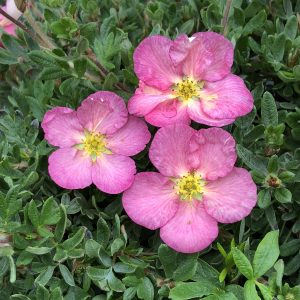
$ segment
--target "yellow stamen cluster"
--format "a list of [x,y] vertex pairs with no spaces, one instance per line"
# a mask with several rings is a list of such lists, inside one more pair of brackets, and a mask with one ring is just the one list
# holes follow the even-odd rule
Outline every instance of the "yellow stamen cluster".
[[191,172],[184,176],[183,176],[175,181],[176,185],[175,186],[175,190],[178,195],[179,195],[181,200],[186,200],[190,201],[195,199],[196,200],[201,200],[202,198],[203,193],[203,189],[206,183],[199,174],[197,174],[193,172]]
[[92,132],[90,132],[86,134],[84,142],[84,149],[88,154],[93,156],[93,155],[97,156],[101,153],[105,151],[106,147],[105,139],[104,135],[102,135],[98,133]]
[[187,77],[180,82],[176,83],[172,90],[173,90],[175,96],[180,100],[184,102],[187,102],[195,97],[199,97],[199,93],[200,91],[203,87],[203,82],[190,79],[191,78]]

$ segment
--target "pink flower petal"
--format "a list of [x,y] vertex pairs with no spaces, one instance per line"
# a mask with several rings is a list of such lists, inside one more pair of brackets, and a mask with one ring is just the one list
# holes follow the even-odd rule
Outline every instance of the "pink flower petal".
[[209,246],[218,236],[218,228],[217,223],[211,216],[206,213],[202,203],[196,201],[192,202],[181,202],[175,216],[164,226],[160,229],[160,238],[170,247],[178,252],[189,253],[199,252]]
[[175,100],[169,100],[162,103],[155,107],[150,113],[145,116],[145,120],[149,123],[153,125],[158,127],[162,127],[176,123],[182,123],[188,125],[190,124],[191,120],[187,113],[187,111],[186,106],[181,104],[177,99],[173,99]]
[[201,103],[204,114],[205,113],[209,116],[214,119],[235,119],[238,117],[248,114],[253,108],[253,98],[250,92],[245,85],[242,79],[235,75],[230,74],[223,79],[219,81],[215,82],[209,82],[205,83],[205,84],[201,98]]
[[92,166],[92,179],[94,184],[102,191],[106,193],[113,194],[117,194],[122,192],[130,187],[133,182],[136,169],[134,161],[130,158],[126,156],[113,154],[102,154]]
[[82,189],[92,184],[92,163],[90,157],[86,155],[83,151],[79,151],[74,148],[63,148],[55,151],[50,155],[49,160],[49,166],[48,170],[51,178],[56,184],[66,189]]
[[138,46],[135,51],[133,56],[134,64],[134,70],[138,78],[146,83],[146,84],[159,89],[164,90],[168,89],[170,86],[180,79],[179,72],[174,68],[171,60],[169,55],[169,51],[171,46],[173,42],[169,39],[163,36],[158,35],[154,35],[144,39]]
[[76,112],[68,108],[64,107],[57,107],[47,112],[45,115],[41,125],[45,133],[45,138],[48,142],[54,146],[63,147],[61,148],[69,147],[81,143],[84,136],[84,131],[77,118]]
[[189,154],[190,162],[194,169],[198,170],[201,175],[207,180],[214,180],[218,178],[226,175],[231,172],[234,166],[237,157],[235,149],[235,141],[231,135],[226,131],[220,128],[209,128],[207,129],[201,129],[196,133],[192,136],[190,144],[190,150]]
[[90,131],[95,131],[99,132],[103,134],[111,134],[115,132],[120,128],[125,125],[128,119],[128,114],[126,106],[124,100],[120,97],[114,93],[106,91],[101,91],[93,94],[83,101],[77,111],[77,115],[80,122],[84,128]]
[[22,12],[18,10],[18,9],[15,3],[15,0],[6,0],[6,9],[7,13],[13,17],[13,18],[18,19],[22,14]]
[[173,183],[166,177],[154,172],[145,172],[143,173],[138,173],[135,177],[133,185],[128,190],[124,192],[122,200],[123,206],[129,217],[136,223],[149,229],[153,230],[159,228],[167,223],[175,214],[178,208],[178,198],[173,190]]
[[178,123],[173,125],[167,126],[159,129],[155,135],[149,151],[149,157],[154,166],[165,176],[172,176],[176,177],[181,176],[185,174],[190,171],[190,166],[188,162],[188,158],[187,154],[189,147],[189,143],[192,136],[196,131],[189,126],[182,124]]
[[107,146],[113,153],[122,155],[129,156],[135,155],[140,152],[145,148],[151,137],[151,135],[145,122],[137,117],[130,116],[127,123],[123,127],[113,134],[107,137]]
[[135,92],[134,96],[129,100],[128,105],[128,109],[129,113],[137,116],[142,117],[149,113],[158,105],[164,101],[165,101],[172,98],[172,95],[168,92],[170,91],[163,92],[155,88],[145,85],[141,80],[139,83],[139,87]]
[[246,170],[242,168],[233,168],[233,171],[226,176],[210,182],[206,185],[204,193],[203,201],[206,211],[219,222],[226,223],[231,223],[239,221],[248,216],[255,205],[257,200],[257,188],[251,177],[250,173]]
[[188,104],[188,108],[187,109],[189,117],[194,121],[198,123],[203,124],[210,126],[216,126],[221,127],[232,123],[236,120],[231,118],[227,119],[220,119],[211,117],[204,112],[202,106],[201,100],[195,100]]
[[[231,42],[220,34],[213,32],[200,32],[193,35],[194,39],[192,41],[192,48],[190,49],[190,53],[185,62],[183,69],[186,75],[193,75],[196,79],[208,81],[215,81],[219,80],[223,78],[230,73],[231,68],[233,61],[233,46]],[[187,73],[185,72],[191,72],[191,74]]]

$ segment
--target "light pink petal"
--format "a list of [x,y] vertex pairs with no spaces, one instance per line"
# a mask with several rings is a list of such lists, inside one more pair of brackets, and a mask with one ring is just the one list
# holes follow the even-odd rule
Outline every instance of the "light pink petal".
[[107,136],[107,146],[113,153],[122,155],[129,156],[135,155],[140,152],[145,148],[151,137],[151,135],[145,122],[137,117],[130,116],[127,123],[120,129],[112,135]]
[[145,85],[141,80],[139,83],[139,87],[135,92],[134,96],[130,98],[129,102],[128,103],[128,109],[129,113],[137,116],[142,117],[149,113],[158,105],[164,101],[165,101],[172,98],[173,97],[170,93],[169,91],[164,92],[152,87]]
[[236,120],[231,118],[227,119],[220,119],[211,117],[204,112],[202,106],[201,100],[198,99],[190,102],[187,109],[189,117],[194,121],[198,123],[203,124],[210,126],[216,126],[221,127],[232,123]]
[[146,172],[142,173],[138,173],[135,177],[134,182],[128,190],[124,192],[122,200],[123,206],[129,217],[136,223],[149,229],[153,230],[164,226],[175,214],[178,208],[179,200],[173,190],[174,183],[173,183],[166,177],[158,173],[152,172]]
[[154,35],[144,39],[138,46],[135,51],[133,56],[134,64],[134,70],[138,78],[143,81],[148,85],[155,87],[161,90],[166,90],[172,85],[180,79],[179,73],[173,65],[169,55],[170,48],[173,43],[169,38],[162,36],[158,35]]
[[15,0],[7,0],[6,3],[6,10],[9,15],[16,19],[18,19],[22,14],[22,13],[17,7],[15,3]]
[[102,191],[106,193],[113,194],[117,194],[122,192],[130,187],[133,182],[136,169],[134,161],[130,158],[126,156],[113,154],[103,154],[98,157],[96,162],[92,165],[92,179],[94,184]]
[[215,82],[209,82],[205,83],[203,91],[200,97],[201,105],[203,112],[212,118],[217,119],[235,119],[238,117],[248,114],[253,108],[253,99],[252,95],[245,85],[243,80],[239,77],[231,74],[227,76],[223,79],[219,81]]
[[41,125],[45,133],[45,138],[48,142],[54,146],[63,147],[61,148],[69,147],[81,143],[84,136],[84,131],[77,118],[76,112],[68,108],[62,107],[57,107],[47,112],[45,115]]
[[230,41],[220,34],[212,32],[201,32],[193,35],[192,46],[188,56],[183,67],[184,73],[187,75],[191,75],[197,79],[201,80],[210,81],[215,81],[219,80],[223,78],[230,73],[231,68],[233,61],[233,52],[234,52],[232,43]]
[[233,168],[233,171],[226,176],[210,182],[206,185],[204,193],[203,202],[207,212],[219,222],[226,223],[231,223],[239,221],[248,216],[255,205],[257,200],[257,188],[251,177],[250,173],[246,170],[242,168]]
[[16,36],[16,31],[15,33],[16,27],[16,25],[12,24],[8,24],[10,25],[6,25],[4,28],[4,30],[7,34],[11,35]]
[[237,157],[235,149],[235,141],[231,135],[226,131],[220,128],[210,128],[206,129],[201,129],[191,137],[190,148],[189,156],[190,162],[194,169],[198,170],[201,175],[207,180],[214,180],[218,178],[226,175],[231,172],[234,166]]
[[[192,56],[192,52],[190,55],[190,50],[193,46],[191,41],[189,39],[186,34],[180,34],[174,41],[171,47],[170,48],[170,57],[174,65],[179,65],[183,63],[189,55]],[[193,70],[193,66],[192,65],[189,69]],[[192,58],[190,58],[189,63],[192,62]],[[187,68],[187,62],[184,67]],[[188,74],[191,75],[193,74]]]
[[145,116],[145,120],[149,123],[153,125],[158,127],[162,127],[176,123],[182,123],[188,125],[190,124],[191,120],[187,113],[187,109],[186,106],[181,104],[181,102],[176,99],[172,100],[169,100],[162,103],[155,107],[150,113]]
[[160,229],[160,238],[170,247],[178,252],[189,253],[199,252],[209,246],[218,236],[218,228],[217,223],[211,216],[206,213],[202,203],[196,201],[192,202],[181,202],[175,216],[164,226]]
[[154,166],[165,176],[172,176],[176,177],[181,176],[185,174],[191,170],[190,166],[188,162],[188,157],[187,153],[189,148],[189,143],[192,136],[196,131],[189,126],[182,124],[178,123],[173,125],[167,126],[159,129],[155,135],[150,148],[149,153],[149,157]]
[[53,118],[59,115],[67,114],[75,111],[71,109],[66,107],[56,107],[52,109],[47,111],[45,114],[41,125],[43,129],[49,124],[49,122],[53,120]]
[[77,115],[80,122],[84,128],[90,131],[95,131],[99,132],[103,134],[111,134],[115,132],[120,128],[125,125],[128,119],[128,114],[126,106],[124,100],[116,94],[112,92],[105,91],[101,91],[90,95],[88,98],[83,101],[77,111]]
[[49,166],[48,170],[51,178],[56,184],[66,189],[82,189],[92,184],[92,178],[91,173],[92,163],[89,156],[85,155],[84,151],[79,151],[74,148],[63,148],[55,151],[50,155],[49,160]]

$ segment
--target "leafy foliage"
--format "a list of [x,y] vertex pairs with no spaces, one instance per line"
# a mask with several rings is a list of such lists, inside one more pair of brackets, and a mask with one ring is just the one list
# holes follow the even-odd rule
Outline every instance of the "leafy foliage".
[[[246,300],[263,299],[300,300],[300,170],[300,112],[299,108],[300,82],[300,44],[299,25],[300,1],[282,0],[271,1],[259,0],[247,1],[233,0],[226,20],[226,0],[177,1],[99,0],[42,0],[27,1],[29,7],[20,20],[33,32],[33,37],[19,29],[17,38],[3,34],[1,40],[3,46],[0,50],[0,92],[1,100],[0,125],[0,299],[62,299],[73,300],[94,299],[169,299]],[[237,142],[238,164],[250,170],[258,188],[258,204],[250,216],[238,223],[222,225],[217,243],[199,254],[185,255],[177,253],[162,244],[156,232],[149,231],[132,223],[123,212],[119,196],[110,196],[100,192],[94,187],[78,191],[69,191],[58,188],[50,179],[47,172],[47,157],[52,150],[43,139],[40,123],[45,112],[53,106],[66,106],[74,108],[88,95],[97,90],[112,90],[128,100],[138,84],[134,74],[132,56],[134,49],[141,40],[150,34],[163,34],[173,38],[182,32],[188,34],[207,30],[223,33],[235,44],[234,73],[243,77],[255,98],[255,108],[250,114],[237,120],[225,129],[233,134]],[[139,171],[152,170],[145,151],[135,157]]]

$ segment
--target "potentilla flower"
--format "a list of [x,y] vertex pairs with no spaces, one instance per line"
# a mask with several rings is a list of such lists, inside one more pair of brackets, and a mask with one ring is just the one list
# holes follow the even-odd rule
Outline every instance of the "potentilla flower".
[[136,171],[135,162],[128,156],[132,156],[143,150],[149,141],[151,136],[146,124],[144,121],[136,117],[129,116],[123,99],[111,92],[101,91],[91,95],[83,101],[80,107],[75,111],[69,108],[63,107],[57,107],[47,112],[44,117],[42,127],[45,133],[45,138],[50,144],[59,148],[50,155],[49,160],[49,173],[54,182],[60,186],[67,189],[82,189],[94,183],[98,188],[104,192],[112,194],[116,194],[125,190],[132,184]]
[[173,41],[166,37],[158,35],[151,36],[145,39],[139,44],[134,53],[134,69],[140,82],[134,96],[130,99],[128,107],[130,113],[139,116],[144,116],[147,122],[155,126],[161,127],[178,122],[189,124],[191,120],[211,126],[223,126],[234,122],[236,118],[249,113],[253,107],[253,97],[241,78],[230,73],[233,60],[233,46],[230,41],[219,34],[212,32],[201,32],[195,34],[189,39],[186,35],[180,35]]
[[145,172],[137,174],[131,187],[124,192],[122,200],[124,208],[130,218],[136,223],[152,230],[160,228],[161,239],[169,246],[177,251],[185,253],[191,253],[199,251],[210,245],[218,235],[218,222],[225,223],[232,223],[240,220],[249,215],[257,200],[256,187],[249,172],[242,168],[234,167],[236,159],[235,142],[231,135],[223,129],[217,128],[202,129],[197,131],[186,125],[180,123],[159,129],[154,138],[149,151],[150,160],[159,172]]
[[[6,5],[2,7],[1,8],[11,16],[16,19],[18,19],[22,14],[23,13],[19,11],[15,4],[15,1],[13,0],[7,0],[6,3]],[[7,33],[11,35],[16,35],[15,33],[16,25],[2,15],[0,13],[0,28],[1,28]]]

